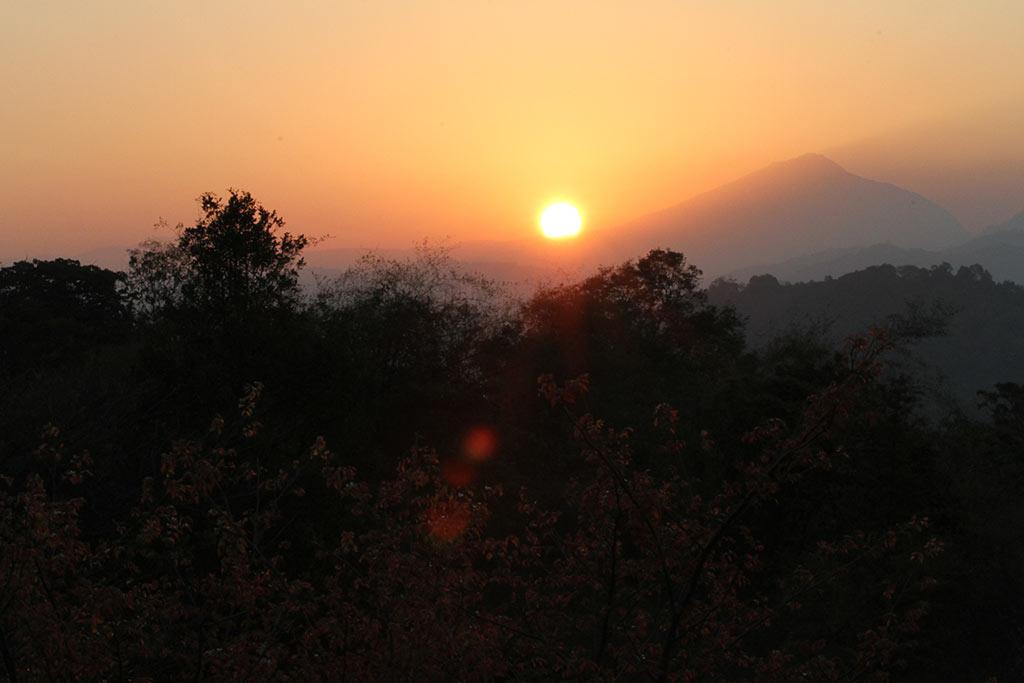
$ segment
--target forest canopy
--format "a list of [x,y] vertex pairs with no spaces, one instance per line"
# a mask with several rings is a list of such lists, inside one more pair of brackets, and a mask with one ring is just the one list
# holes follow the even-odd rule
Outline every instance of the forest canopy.
[[[67,260],[19,262],[0,269],[0,655],[10,680],[90,679],[495,680],[539,679],[684,680],[1012,679],[1024,666],[1020,487],[1024,480],[1024,390],[1008,376],[977,387],[980,409],[922,416],[922,380],[893,363],[912,340],[943,333],[942,325],[908,336],[905,317],[859,322],[829,338],[786,326],[747,344],[761,317],[812,291],[864,301],[838,280],[790,287],[768,279],[704,288],[699,269],[678,252],[662,249],[517,302],[436,252],[405,263],[375,257],[311,294],[298,284],[308,240],[246,192],[202,196],[199,219],[169,242],[134,249],[126,274]],[[879,269],[849,276],[858,287],[898,281],[906,300],[986,301],[971,320],[1017,315],[1022,291],[973,271]]]

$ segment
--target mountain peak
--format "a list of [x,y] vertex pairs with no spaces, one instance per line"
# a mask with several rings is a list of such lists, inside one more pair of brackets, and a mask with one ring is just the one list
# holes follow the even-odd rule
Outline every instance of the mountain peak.
[[792,167],[818,170],[841,171],[846,172],[844,168],[830,158],[818,153],[805,153],[805,154],[786,160],[780,161],[771,165],[778,167]]
[[920,195],[893,185],[856,176],[821,154],[806,154],[788,160],[780,161],[633,224],[631,232],[645,245],[656,244],[680,249],[708,272],[717,273],[827,249],[861,247],[886,242],[902,248],[941,249],[962,241],[967,235],[952,215]]
[[756,176],[807,179],[819,177],[835,177],[852,175],[846,169],[827,157],[816,153],[808,153],[789,159],[773,163],[752,175]]
[[821,185],[860,179],[829,158],[817,153],[808,153],[793,158],[777,161],[726,184],[716,190],[712,190],[710,194],[731,188],[761,188],[761,191],[772,191],[786,187],[800,187],[813,188]]

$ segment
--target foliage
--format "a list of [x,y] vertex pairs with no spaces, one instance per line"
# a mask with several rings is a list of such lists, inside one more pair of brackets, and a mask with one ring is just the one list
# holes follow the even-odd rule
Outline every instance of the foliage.
[[[947,328],[955,337],[966,300],[978,325],[1012,309],[1019,293],[974,271],[881,269],[841,282],[789,287],[769,277],[702,289],[699,271],[679,253],[657,250],[576,283],[539,291],[520,306],[434,250],[405,263],[372,257],[307,298],[297,285],[305,238],[282,233],[280,219],[243,192],[222,199],[204,195],[200,219],[170,244],[142,245],[126,276],[65,261],[24,263],[0,270],[0,347],[6,352],[0,415],[0,659],[10,679],[551,680],[680,680],[1015,679],[1024,669],[1021,528],[1021,388],[1005,380],[981,396],[980,411],[924,420],[920,383],[891,367],[900,349]],[[745,342],[751,331],[724,296],[758,319],[807,296],[870,307],[872,292],[881,328],[842,320]]]
[[[762,680],[786,680],[805,675],[826,680],[885,668],[924,614],[916,593],[928,584],[916,566],[942,549],[923,519],[906,520],[877,537],[860,533],[819,541],[816,555],[764,594],[765,549],[745,523],[751,511],[833,457],[826,445],[834,421],[848,410],[873,367],[876,346],[862,346],[849,380],[808,401],[804,423],[794,430],[769,422],[742,436],[754,455],[715,496],[704,500],[682,477],[660,480],[631,465],[629,430],[621,432],[586,414],[574,418],[572,410],[587,388],[582,379],[560,387],[543,377],[539,388],[553,408],[565,411],[586,467],[570,485],[561,509],[545,509],[519,491],[515,533],[488,533],[493,506],[504,494],[502,486],[461,486],[445,481],[436,453],[417,449],[399,462],[395,477],[367,486],[318,439],[306,454],[280,466],[268,466],[257,405],[263,386],[254,383],[241,401],[238,421],[215,419],[204,438],[178,442],[162,456],[159,475],[144,482],[138,501],[115,521],[113,534],[89,540],[80,528],[91,501],[80,493],[92,463],[86,454],[68,457],[53,426],[36,454],[43,472],[8,484],[0,505],[5,547],[4,642],[11,676],[50,677],[57,670],[80,678],[259,678],[388,680],[413,676],[426,680],[573,676],[682,678],[755,676]],[[771,627],[850,575],[850,567],[902,555],[901,586],[877,585],[878,617],[842,646],[820,638],[801,640]],[[303,525],[310,493],[330,505],[336,521],[321,529]],[[685,456],[668,425],[666,450]]]
[[194,315],[201,312],[218,316],[244,317],[260,311],[294,304],[298,296],[298,274],[303,265],[301,254],[309,242],[305,236],[280,231],[285,222],[276,213],[263,207],[249,193],[232,190],[226,200],[208,192],[199,198],[201,215],[195,226],[179,227],[178,240],[173,244],[149,243],[131,253],[129,282],[131,291],[141,310],[151,312],[170,307],[185,306]]
[[72,351],[74,345],[95,346],[114,341],[128,332],[130,318],[122,298],[123,275],[67,259],[58,259],[51,261],[22,261],[0,269],[0,378],[25,370],[30,365],[55,361]]

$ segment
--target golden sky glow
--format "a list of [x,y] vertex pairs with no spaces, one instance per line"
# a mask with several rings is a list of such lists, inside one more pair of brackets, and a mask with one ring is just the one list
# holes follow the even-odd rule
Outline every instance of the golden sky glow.
[[[247,189],[283,215],[294,230],[334,235],[333,246],[406,246],[426,236],[466,240],[515,239],[536,233],[536,210],[548,196],[571,195],[585,210],[589,227],[606,228],[678,201],[777,159],[834,148],[916,125],[1024,97],[1024,3],[1013,1],[701,2],[408,2],[58,2],[13,0],[0,13],[0,259],[134,244],[155,234],[150,227],[161,216],[172,223],[195,218],[194,198],[205,190]],[[979,122],[978,145],[1004,149],[1004,161],[1024,149],[1001,147]],[[931,155],[971,156],[948,140],[935,139]]]

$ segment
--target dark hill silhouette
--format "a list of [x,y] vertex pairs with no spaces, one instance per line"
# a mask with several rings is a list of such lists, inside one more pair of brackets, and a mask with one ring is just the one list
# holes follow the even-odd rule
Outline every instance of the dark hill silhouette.
[[947,264],[929,267],[878,265],[823,281],[783,283],[771,275],[753,276],[746,285],[720,280],[709,286],[709,298],[714,304],[734,306],[747,323],[748,340],[754,347],[770,343],[779,335],[796,329],[835,343],[872,325],[891,325],[895,316],[905,319],[936,317],[945,324],[941,334],[926,337],[915,344],[911,362],[904,365],[906,370],[932,377],[936,371],[944,378],[944,388],[968,406],[975,402],[975,393],[1005,381],[1024,382],[1024,349],[1019,342],[1019,333],[1024,327],[1024,287],[1008,282],[998,283],[980,266],[954,268]]
[[668,209],[643,218],[626,227],[639,248],[654,244],[681,249],[708,273],[716,274],[760,263],[783,260],[803,254],[833,248],[863,247],[885,241],[904,248],[940,249],[964,240],[967,235],[949,212],[920,195],[887,183],[869,180],[850,173],[824,156],[809,154],[787,161],[779,162]]

